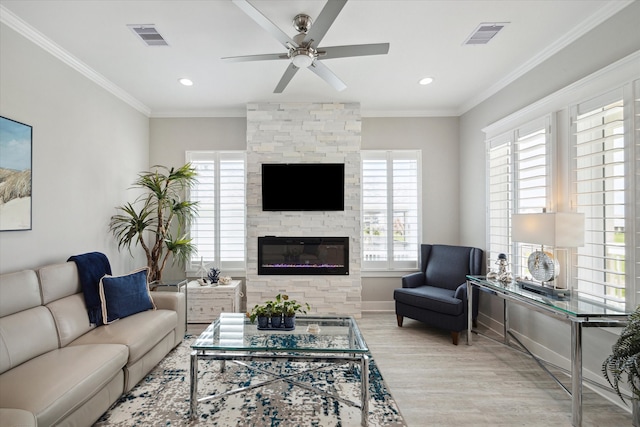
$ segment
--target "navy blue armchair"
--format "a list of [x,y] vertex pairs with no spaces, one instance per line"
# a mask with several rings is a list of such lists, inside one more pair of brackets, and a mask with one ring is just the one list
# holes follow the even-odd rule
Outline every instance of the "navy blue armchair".
[[[422,244],[421,249],[421,271],[402,277],[402,287],[394,290],[395,306],[398,326],[402,327],[404,317],[414,319],[435,327],[451,331],[453,344],[458,345],[459,332],[467,328],[468,320],[467,312],[466,275],[481,275],[483,256],[483,251],[479,248],[456,246]],[[473,287],[473,322],[475,323],[478,311],[478,289]]]

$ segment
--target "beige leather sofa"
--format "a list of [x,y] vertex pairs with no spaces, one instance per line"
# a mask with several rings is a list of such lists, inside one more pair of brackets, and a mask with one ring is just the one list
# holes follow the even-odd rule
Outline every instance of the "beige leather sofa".
[[0,276],[0,426],[90,426],[125,392],[130,390],[139,381],[183,339],[185,332],[185,303],[183,294],[172,292],[151,292],[152,297],[157,309],[138,313],[118,320],[111,324],[96,327],[90,325],[75,262],[66,262]]

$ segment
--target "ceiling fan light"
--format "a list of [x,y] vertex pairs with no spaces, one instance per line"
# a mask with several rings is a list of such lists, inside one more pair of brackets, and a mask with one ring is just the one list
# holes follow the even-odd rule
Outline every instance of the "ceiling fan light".
[[421,85],[426,85],[430,84],[435,80],[431,77],[425,77],[421,79],[420,79],[418,83]]
[[293,57],[292,61],[295,66],[299,68],[308,68],[312,63],[313,62],[313,58],[307,55],[301,54],[298,55]]
[[291,58],[291,62],[298,68],[306,68],[310,67],[316,57],[316,52],[314,49],[302,47],[291,50],[289,53],[289,57]]

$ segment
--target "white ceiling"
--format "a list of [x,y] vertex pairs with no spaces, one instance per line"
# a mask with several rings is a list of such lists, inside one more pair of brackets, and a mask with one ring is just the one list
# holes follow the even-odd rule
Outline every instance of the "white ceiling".
[[[0,20],[42,46],[151,117],[243,116],[247,102],[263,101],[278,102],[312,101],[335,102],[360,102],[363,115],[410,116],[460,115],[632,2],[625,0],[559,0],[503,1],[463,0],[349,0],[322,41],[321,46],[390,42],[389,55],[333,59],[323,62],[347,84],[347,90],[337,92],[309,70],[300,70],[282,94],[272,93],[288,64],[285,60],[235,63],[222,61],[220,57],[284,52],[282,45],[228,0],[174,1],[0,0]],[[315,20],[326,0],[251,0],[252,4],[292,38],[297,33],[290,22],[297,13],[307,13]],[[465,40],[481,22],[510,22],[487,46],[463,46]],[[127,24],[153,24],[169,43],[170,47],[147,47],[128,29]],[[432,85],[420,86],[416,82],[426,75],[436,79]],[[183,76],[195,81],[193,87],[184,87],[177,82]]]

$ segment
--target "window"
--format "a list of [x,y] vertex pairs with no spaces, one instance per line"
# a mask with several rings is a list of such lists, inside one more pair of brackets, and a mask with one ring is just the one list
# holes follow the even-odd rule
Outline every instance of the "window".
[[421,233],[420,194],[419,188],[421,152],[417,150],[400,151],[362,151],[362,248],[363,256],[362,265],[364,270],[417,269],[419,254],[418,250]]
[[187,151],[186,160],[194,166],[198,174],[198,182],[190,192],[191,201],[198,201],[198,215],[191,225],[190,229],[193,242],[197,249],[197,253],[193,255],[188,271],[195,272],[202,262],[225,271],[234,270],[245,270],[245,223],[246,208],[245,191],[245,152]]
[[626,161],[628,148],[625,139],[625,107],[621,89],[605,95],[597,99],[577,105],[573,110],[573,173],[577,211],[585,214],[585,245],[577,250],[576,270],[577,274],[577,287],[581,294],[604,304],[624,307],[626,288],[626,268],[627,250],[625,242],[626,231],[632,224],[626,213],[626,194],[628,174]]
[[[551,211],[583,213],[585,217],[585,245],[578,248],[553,248],[561,269],[558,281],[567,280],[566,285],[583,297],[615,309],[633,310],[640,301],[640,82],[638,78],[638,56],[632,55],[608,66],[483,128],[487,136],[487,257],[494,263],[498,253],[513,250],[515,263],[521,263],[527,254],[527,248],[520,249],[509,240],[511,213],[546,206]],[[548,114],[546,163],[543,169],[542,153],[535,155],[533,147],[527,149],[535,160],[533,169],[517,165],[518,158],[518,139],[530,135],[536,140],[535,127],[508,132],[531,117],[540,117]],[[537,198],[544,188],[546,192],[546,204]],[[523,175],[528,170],[547,182]],[[523,177],[531,184],[530,188],[520,185]],[[512,271],[517,275],[521,270],[512,265]]]
[[540,248],[526,243],[511,242],[511,213],[539,213],[548,207],[551,182],[551,156],[550,119],[546,117],[527,124],[488,141],[488,228],[489,250],[487,256],[488,268],[493,269],[499,253],[505,253],[511,265],[511,270],[514,275],[523,277],[529,274],[527,267],[527,259],[531,252]]
[[505,253],[510,261],[512,257],[512,250],[510,246],[510,220],[513,208],[513,198],[512,133],[499,138],[488,141],[488,166],[487,170],[488,188],[488,210],[487,214],[488,226],[488,250],[487,257],[488,269],[492,268],[498,258],[498,254]]

